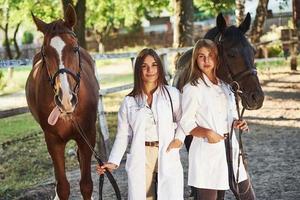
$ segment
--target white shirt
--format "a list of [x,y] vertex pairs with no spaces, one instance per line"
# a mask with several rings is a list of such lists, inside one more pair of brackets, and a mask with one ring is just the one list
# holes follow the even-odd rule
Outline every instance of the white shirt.
[[[144,103],[146,108],[145,111],[145,117],[148,123],[146,123],[145,128],[145,141],[159,141],[158,133],[157,128],[157,114],[156,110],[149,106],[147,102],[148,97],[146,96],[148,95],[144,95]],[[153,94],[152,105],[155,105],[156,103],[158,90],[156,90]]]

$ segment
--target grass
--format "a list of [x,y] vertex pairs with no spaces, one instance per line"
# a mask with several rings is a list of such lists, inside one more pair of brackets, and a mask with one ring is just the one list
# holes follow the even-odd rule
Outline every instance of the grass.
[[24,114],[11,117],[2,119],[0,119],[0,127],[2,127],[0,130],[0,143],[4,143],[5,141],[18,139],[18,138],[26,136],[33,133],[40,132],[41,130],[40,126],[34,120],[31,114],[27,113],[28,114]]

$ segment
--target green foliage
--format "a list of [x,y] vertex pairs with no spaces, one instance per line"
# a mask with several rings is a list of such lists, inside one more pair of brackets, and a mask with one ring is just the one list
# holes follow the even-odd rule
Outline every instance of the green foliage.
[[288,27],[283,26],[279,26],[273,25],[270,27],[270,31],[266,32],[261,38],[261,42],[267,42],[266,47],[268,50],[268,57],[276,57],[283,56],[282,46],[280,38],[281,38],[281,30],[286,28]]
[[205,0],[194,0],[194,3],[197,8],[199,8],[199,10],[202,14],[204,16],[216,16],[217,14],[221,12],[226,14],[229,13],[233,13],[235,6],[235,0],[219,1],[221,0],[213,0],[209,1]]
[[25,31],[22,38],[22,44],[32,44],[33,42],[33,40],[34,38],[32,33],[28,31]]
[[164,9],[168,10],[169,0],[111,0],[101,1],[95,0],[87,1],[87,7],[86,22],[87,28],[91,29],[99,34],[103,36],[108,35],[111,31],[121,29],[119,28],[124,28],[127,30],[137,30],[141,25],[142,19],[150,19],[148,18],[159,16]]
[[2,70],[0,70],[0,92],[2,90],[5,85],[4,80],[4,75]]
[[284,8],[288,6],[288,0],[276,0],[278,3],[280,11],[281,10],[285,9]]
[[268,46],[268,57],[279,57],[283,56],[283,52],[282,48],[280,44],[276,44]]
[[[8,41],[9,45],[12,45],[13,43],[13,39],[11,37]],[[6,43],[6,40],[3,40],[2,42],[2,46],[5,47]]]

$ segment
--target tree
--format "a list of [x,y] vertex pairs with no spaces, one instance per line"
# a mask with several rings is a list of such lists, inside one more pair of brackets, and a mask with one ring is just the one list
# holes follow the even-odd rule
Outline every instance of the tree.
[[201,11],[210,16],[215,16],[219,14],[220,12],[225,13],[232,12],[232,11],[235,6],[235,0],[229,0],[225,1],[217,0],[209,0],[211,1],[203,0],[194,0],[195,6],[199,8]]
[[[19,29],[19,27],[22,21],[20,20],[23,18],[16,18],[12,17],[19,8],[20,1],[14,0],[0,0],[0,18],[2,19],[0,23],[0,28],[4,33],[4,37],[5,37],[4,41],[5,51],[6,49],[6,54],[9,59],[17,58],[20,56],[20,52],[18,46],[16,42],[16,35]],[[15,48],[17,52],[16,56],[13,55],[11,50],[10,43],[9,31],[12,27],[14,30],[14,35],[13,40]]]
[[173,0],[174,6],[175,23],[174,26],[174,38],[173,47],[177,48],[180,47],[189,46],[193,45],[193,1],[191,0]]
[[93,32],[99,45],[99,50],[104,48],[102,43],[105,37],[109,36],[112,31],[117,31],[122,28],[130,31],[140,27],[142,19],[149,19],[153,17],[159,16],[163,9],[168,9],[169,1],[167,0],[154,0],[150,1],[138,0],[140,1],[132,0],[108,0],[104,1],[92,0],[88,0],[87,3],[87,23],[86,25],[89,30]]
[[[65,15],[68,4],[70,4],[74,6],[76,12],[77,18],[77,23],[74,29],[75,34],[76,33],[78,40],[79,44],[84,48],[86,48],[85,32],[86,28],[85,29],[86,23],[86,17],[85,19],[86,13],[86,0],[77,0],[77,2],[78,3],[74,4],[73,0],[61,0],[63,9],[63,15],[64,13]],[[98,2],[99,4],[99,1]]]
[[256,11],[256,15],[254,21],[252,25],[252,30],[251,28],[250,35],[251,41],[253,44],[261,42],[260,41],[260,37],[262,36],[263,32],[263,27],[267,14],[267,9],[269,1],[270,0],[260,0],[259,2],[258,0],[258,5]]
[[242,24],[240,23],[243,22],[244,18],[245,8],[245,0],[235,0],[236,8],[235,13],[237,26],[238,25]]

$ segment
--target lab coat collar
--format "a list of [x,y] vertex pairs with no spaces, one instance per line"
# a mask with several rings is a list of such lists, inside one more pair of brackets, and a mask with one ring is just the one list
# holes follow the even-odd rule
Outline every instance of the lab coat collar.
[[[205,81],[206,82],[208,86],[213,87],[211,86],[215,86],[215,84],[211,82],[205,73],[202,73]],[[218,84],[216,85],[221,85],[222,81],[221,83],[221,80],[217,77]]]
[[[139,108],[142,108],[148,105],[147,102],[148,96],[144,93],[141,94],[143,95],[139,95],[135,97],[135,99]],[[156,90],[155,90],[153,94],[153,98],[155,98],[156,99],[159,94],[162,93],[162,86],[158,86]]]

